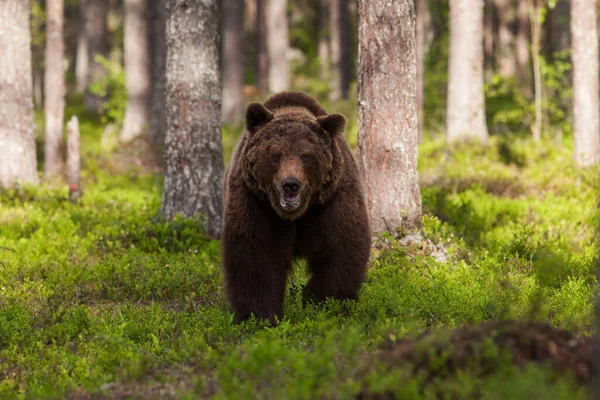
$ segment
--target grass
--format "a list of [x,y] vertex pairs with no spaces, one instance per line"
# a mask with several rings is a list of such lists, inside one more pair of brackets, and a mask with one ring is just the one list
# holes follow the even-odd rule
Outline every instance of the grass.
[[[85,195],[80,205],[69,203],[66,188],[43,187],[3,191],[0,195],[0,398],[125,398],[256,398],[275,399],[352,398],[367,384],[374,392],[393,393],[399,398],[521,398],[569,399],[586,397],[586,389],[568,376],[560,376],[546,366],[532,364],[521,370],[500,359],[494,372],[482,377],[473,369],[429,382],[403,368],[359,375],[370,355],[386,344],[432,329],[502,319],[546,321],[585,336],[592,334],[592,308],[596,283],[594,229],[599,173],[577,169],[571,161],[571,144],[567,139],[561,149],[545,142],[537,146],[529,140],[494,137],[488,149],[465,145],[448,150],[441,140],[429,140],[420,149],[424,237],[447,248],[448,260],[440,261],[418,245],[403,246],[387,237],[385,246],[373,251],[368,280],[358,302],[303,303],[302,290],[307,278],[301,262],[295,269],[286,294],[285,319],[275,329],[255,320],[236,326],[222,294],[219,242],[208,240],[196,222],[177,219],[169,222],[157,218],[163,181],[157,174],[123,161],[123,152],[107,152],[99,146],[103,128],[92,118],[84,118],[81,124]],[[224,130],[227,155],[235,142],[233,130]]]

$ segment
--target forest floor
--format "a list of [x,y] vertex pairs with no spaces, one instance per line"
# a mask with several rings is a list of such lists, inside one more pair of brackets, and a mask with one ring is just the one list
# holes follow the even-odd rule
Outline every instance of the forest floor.
[[[0,398],[229,398],[233,399],[402,398],[586,399],[590,374],[596,251],[596,233],[599,172],[578,169],[571,160],[572,143],[565,137],[562,146],[515,137],[493,137],[488,148],[466,145],[448,149],[442,140],[429,140],[420,147],[419,164],[424,215],[423,242],[405,242],[382,235],[373,251],[367,281],[357,302],[328,301],[318,305],[303,302],[302,289],[307,279],[302,262],[296,266],[287,288],[284,320],[274,329],[254,320],[236,326],[222,293],[219,243],[205,238],[197,222],[178,219],[168,222],[156,217],[160,206],[162,183],[159,170],[139,144],[113,151],[97,120],[85,117],[81,120],[84,196],[80,204],[69,203],[66,188],[39,187],[4,191],[0,195]],[[236,139],[231,130],[226,130],[224,142],[228,155]]]

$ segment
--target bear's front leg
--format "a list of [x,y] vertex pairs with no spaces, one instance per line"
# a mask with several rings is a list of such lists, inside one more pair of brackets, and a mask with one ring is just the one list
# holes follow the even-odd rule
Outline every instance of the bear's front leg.
[[273,224],[266,210],[241,196],[236,199],[236,208],[231,207],[225,211],[225,223],[222,238],[223,262],[226,290],[229,302],[235,314],[235,323],[241,322],[254,314],[256,318],[267,319],[273,325],[282,318],[286,279],[292,262],[292,250],[289,244],[289,230]]
[[303,237],[311,242],[305,253],[312,276],[308,284],[308,288],[314,297],[320,302],[328,297],[341,300],[346,299],[358,300],[358,293],[362,284],[365,280],[371,245],[371,234],[367,215],[360,196],[356,198],[338,196],[335,200],[324,206],[309,219],[305,222]]
[[234,322],[239,323],[249,318],[253,314],[260,319],[267,319],[273,325],[282,318],[286,278],[286,267],[283,260],[275,260],[265,254],[264,250],[247,243],[238,242],[225,245],[225,252],[226,256],[224,261],[226,290],[230,304],[235,314]]

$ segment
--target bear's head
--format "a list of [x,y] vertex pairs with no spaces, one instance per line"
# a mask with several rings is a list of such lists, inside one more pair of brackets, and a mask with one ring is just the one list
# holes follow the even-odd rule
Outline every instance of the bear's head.
[[345,118],[340,114],[334,114],[315,116],[305,110],[299,109],[295,111],[275,114],[260,103],[252,103],[247,106],[246,117],[246,131],[247,139],[243,159],[243,172],[246,185],[252,190],[267,198],[271,206],[282,219],[293,220],[299,218],[312,203],[324,203],[333,191],[337,183],[342,159],[335,136],[343,133]]

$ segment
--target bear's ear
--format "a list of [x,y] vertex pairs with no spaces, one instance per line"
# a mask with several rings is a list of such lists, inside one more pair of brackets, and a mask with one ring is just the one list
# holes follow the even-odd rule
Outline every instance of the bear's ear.
[[246,127],[249,132],[254,133],[259,126],[265,124],[273,119],[273,114],[266,108],[262,104],[255,102],[248,104],[246,111]]
[[317,121],[324,130],[328,132],[331,136],[335,136],[336,134],[344,131],[345,125],[345,117],[341,114],[336,113],[323,116],[317,117]]

